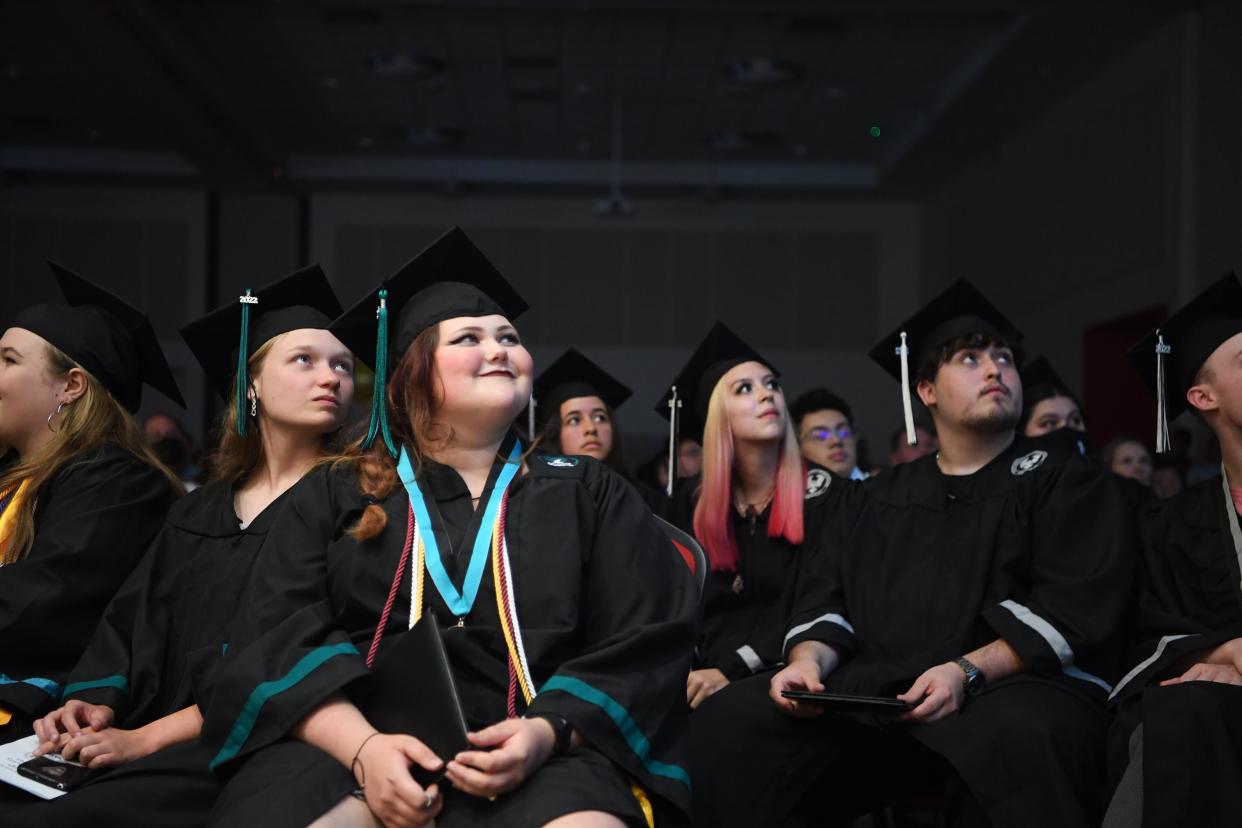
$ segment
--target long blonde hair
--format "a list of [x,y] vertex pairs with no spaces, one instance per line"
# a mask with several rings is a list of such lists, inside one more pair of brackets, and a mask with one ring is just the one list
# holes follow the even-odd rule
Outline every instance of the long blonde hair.
[[[235,482],[259,465],[263,459],[262,439],[258,427],[248,428],[245,435],[238,434],[238,420],[235,400],[238,392],[236,375],[230,384],[223,416],[220,423],[216,447],[211,456],[211,468],[210,477],[212,481]],[[248,375],[253,378],[260,373],[265,359],[271,350],[276,336],[261,345],[247,361]]]
[[0,475],[0,492],[8,491],[26,481],[27,487],[19,501],[11,503],[9,507],[18,510],[8,544],[0,553],[0,563],[7,564],[20,560],[32,547],[37,529],[34,518],[39,493],[42,487],[67,465],[108,443],[115,443],[165,475],[173,489],[180,495],[184,490],[177,476],[158,459],[128,413],[96,378],[56,347],[47,342],[46,351],[49,374],[62,378],[75,368],[82,370],[86,378],[85,390],[79,398],[65,407],[56,420],[55,434],[46,444]]

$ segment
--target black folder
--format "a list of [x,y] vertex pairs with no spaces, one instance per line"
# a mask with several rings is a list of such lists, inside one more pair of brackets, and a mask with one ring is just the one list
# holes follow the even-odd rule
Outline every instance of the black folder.
[[[398,642],[383,653],[372,668],[372,680],[360,700],[359,707],[374,727],[385,733],[403,733],[416,737],[446,763],[462,750],[472,749],[467,737],[467,726],[437,622],[433,614],[428,611]],[[444,774],[433,774],[416,765],[410,769],[416,781],[425,788]]]
[[806,691],[786,690],[781,693],[782,697],[797,701],[818,704],[830,710],[845,713],[862,713],[876,715],[898,715],[913,709],[913,706],[897,698],[865,696]]

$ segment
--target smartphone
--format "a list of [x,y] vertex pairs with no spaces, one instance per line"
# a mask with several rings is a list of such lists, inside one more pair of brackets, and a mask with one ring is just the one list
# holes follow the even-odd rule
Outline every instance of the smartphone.
[[17,768],[19,774],[59,790],[69,792],[80,786],[99,772],[83,765],[56,757],[40,756],[22,763]]

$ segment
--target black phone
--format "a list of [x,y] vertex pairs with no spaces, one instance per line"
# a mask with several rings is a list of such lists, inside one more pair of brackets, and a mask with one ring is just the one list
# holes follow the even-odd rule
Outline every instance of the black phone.
[[820,704],[827,709],[843,712],[868,713],[876,715],[898,715],[914,708],[913,706],[897,698],[852,695],[794,690],[784,690],[782,696],[796,701]]
[[99,772],[78,763],[56,758],[41,756],[22,763],[17,768],[19,774],[54,788],[67,792],[79,787]]

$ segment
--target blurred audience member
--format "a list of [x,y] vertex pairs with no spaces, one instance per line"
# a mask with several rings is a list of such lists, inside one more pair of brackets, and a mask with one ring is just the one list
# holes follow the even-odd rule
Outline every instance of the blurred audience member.
[[916,423],[915,428],[917,444],[912,446],[908,444],[905,426],[898,427],[893,433],[890,439],[889,462],[894,466],[912,462],[926,455],[933,454],[939,450],[939,444],[937,436],[931,428],[921,423]]
[[828,469],[838,477],[852,479],[865,479],[868,475],[858,467],[858,445],[850,407],[846,401],[825,388],[816,388],[802,394],[790,405],[790,417],[799,438],[800,451],[804,458]]
[[147,417],[142,424],[143,434],[157,457],[181,479],[187,491],[191,491],[199,485],[195,481],[197,473],[192,439],[188,432],[177,419],[165,413],[156,413]]
[[1152,485],[1152,457],[1146,446],[1141,441],[1129,436],[1123,435],[1113,439],[1101,451],[1100,458],[1103,465],[1119,476],[1135,480],[1145,486]]

